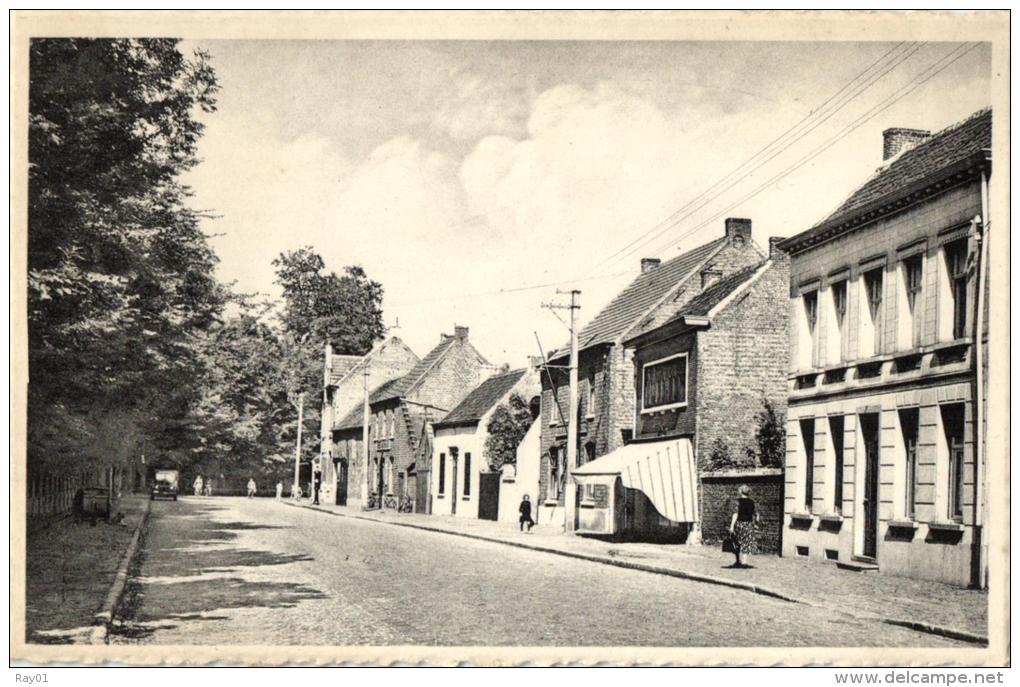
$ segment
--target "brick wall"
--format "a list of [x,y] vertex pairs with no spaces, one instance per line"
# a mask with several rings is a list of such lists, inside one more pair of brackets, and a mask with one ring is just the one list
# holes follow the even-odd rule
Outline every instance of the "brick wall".
[[408,400],[450,411],[484,380],[493,375],[497,371],[471,344],[465,336],[457,339],[455,343],[426,375],[417,388],[408,396]]
[[727,444],[734,459],[745,456],[747,449],[756,450],[757,415],[763,410],[763,399],[769,399],[779,415],[785,414],[787,385],[789,312],[782,302],[789,285],[789,259],[780,254],[764,273],[714,318],[709,329],[698,332],[697,380],[697,457],[699,466],[706,466],[714,444],[719,440]]
[[718,544],[727,534],[732,515],[736,509],[739,487],[746,484],[751,489],[751,497],[761,518],[761,523],[757,530],[757,543],[759,553],[779,554],[781,549],[783,522],[783,476],[781,470],[763,471],[758,474],[705,473],[701,478],[702,539],[707,544]]

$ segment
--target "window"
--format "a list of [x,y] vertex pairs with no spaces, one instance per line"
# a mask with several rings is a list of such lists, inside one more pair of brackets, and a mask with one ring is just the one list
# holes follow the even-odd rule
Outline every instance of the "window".
[[587,379],[586,394],[586,417],[594,417],[595,413],[595,401],[596,397],[595,390],[595,374],[593,371]]
[[905,463],[904,516],[912,521],[915,517],[916,507],[917,461],[918,427],[918,410],[914,408],[900,411],[899,415],[904,447]]
[[438,488],[438,495],[445,495],[446,473],[446,457],[445,453],[440,453],[439,459],[438,474],[439,483]]
[[867,301],[867,306],[863,320],[860,342],[861,357],[870,357],[881,352],[883,280],[884,268],[877,268],[863,274],[864,295]]
[[951,519],[957,521],[962,520],[963,514],[964,479],[965,475],[964,462],[964,426],[963,405],[954,404],[942,407],[943,426],[949,459],[949,485],[948,514]]
[[946,265],[949,281],[949,291],[948,295],[952,306],[952,339],[959,339],[966,336],[967,318],[967,252],[967,239],[961,239],[946,245],[944,251]]
[[549,413],[548,424],[552,426],[559,424],[560,418],[560,410],[558,398],[558,388],[553,386],[547,395],[543,395],[543,400],[548,399]]
[[918,307],[922,291],[923,265],[923,256],[919,254],[911,257],[903,261],[904,288],[906,311],[902,318],[904,323],[903,336],[901,340],[901,345],[908,348],[920,344],[920,329],[921,313]]
[[645,364],[642,369],[643,378],[642,391],[642,412],[649,412],[684,406],[687,404],[687,353],[682,353],[657,361]]
[[801,294],[802,307],[797,320],[799,324],[798,328],[799,334],[797,343],[798,347],[799,369],[809,369],[816,366],[817,362],[816,351],[816,329],[818,318],[818,293],[814,290]]
[[702,289],[704,290],[721,278],[722,272],[718,270],[703,270],[701,274]]
[[805,463],[805,479],[804,506],[807,512],[812,512],[814,484],[814,418],[800,420],[801,437],[803,442]]
[[393,411],[389,411],[387,415],[388,423],[388,432],[387,436],[393,439],[395,427],[395,415]]
[[468,498],[471,494],[471,453],[466,451],[464,458],[463,470],[464,474],[463,483],[463,495]]
[[844,468],[844,416],[838,415],[829,417],[830,435],[833,448],[834,462],[834,484],[833,507],[835,513],[842,513],[844,482],[843,474]]
[[829,289],[831,293],[833,318],[832,323],[829,327],[830,331],[828,345],[829,353],[827,362],[839,362],[846,359],[844,345],[845,322],[847,309],[847,280],[841,280],[830,285]]
[[392,490],[394,481],[394,466],[392,458],[387,458],[386,473],[385,493],[389,495],[392,494]]
[[582,457],[582,464],[587,463],[592,461],[596,459],[595,450],[595,442],[589,442],[584,445],[584,451]]
[[552,447],[549,452],[548,461],[548,476],[547,499],[554,500],[558,498],[560,494],[560,461],[561,451],[556,447]]

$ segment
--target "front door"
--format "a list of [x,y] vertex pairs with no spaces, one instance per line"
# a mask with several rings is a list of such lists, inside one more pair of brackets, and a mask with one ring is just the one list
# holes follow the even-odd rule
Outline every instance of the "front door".
[[458,466],[458,460],[457,453],[451,450],[452,456],[451,497],[451,514],[456,514],[457,504],[457,498],[458,490],[457,486]]
[[878,416],[875,414],[861,415],[861,428],[865,462],[863,505],[863,555],[872,558],[876,557],[877,552],[879,465],[879,445]]
[[336,491],[336,505],[347,506],[348,476],[348,460],[341,460],[336,463],[336,468],[335,472],[337,480]]

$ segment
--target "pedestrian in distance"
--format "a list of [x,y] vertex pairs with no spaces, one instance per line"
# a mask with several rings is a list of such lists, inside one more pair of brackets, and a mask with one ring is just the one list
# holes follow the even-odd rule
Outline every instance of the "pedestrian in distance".
[[733,544],[734,553],[736,557],[735,568],[748,568],[753,567],[747,564],[748,557],[756,551],[756,541],[755,526],[760,523],[760,518],[753,500],[750,496],[750,489],[745,485],[740,485],[738,492],[738,498],[736,508],[732,516],[729,531]]
[[194,495],[198,496],[202,495],[203,491],[203,480],[201,476],[202,475],[198,475],[195,480],[193,484],[194,490]]
[[256,483],[253,478],[250,478],[247,484],[247,497],[252,498],[256,495],[257,489]]
[[283,485],[282,481],[278,481],[276,485],[276,499],[281,501],[283,493]]
[[[525,493],[519,507],[520,519],[519,517],[521,531],[524,532],[530,533],[532,528],[535,524],[532,518],[532,507],[529,496]],[[525,530],[525,525],[528,528]]]

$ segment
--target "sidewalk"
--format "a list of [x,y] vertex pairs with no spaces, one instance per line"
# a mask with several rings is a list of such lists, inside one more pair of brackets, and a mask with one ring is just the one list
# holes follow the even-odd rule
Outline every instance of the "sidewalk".
[[93,527],[90,523],[75,524],[70,516],[55,520],[48,526],[28,534],[26,551],[26,642],[46,644],[88,643],[96,621],[96,614],[104,604],[116,577],[120,563],[148,506],[148,498],[140,496],[125,496],[120,502],[120,512],[125,515],[122,524],[108,524],[101,521]]
[[305,500],[298,504],[288,501],[288,505],[298,505],[342,516],[371,520],[471,537],[611,564],[746,589],[750,591],[823,608],[865,619],[871,619],[973,642],[987,642],[987,596],[986,592],[877,573],[864,573],[841,570],[834,565],[766,555],[752,557],[753,569],[731,569],[733,556],[716,547],[630,543],[613,543],[564,533],[558,528],[536,527],[531,535],[519,533],[516,524],[444,516],[358,510],[339,506],[313,506]]

